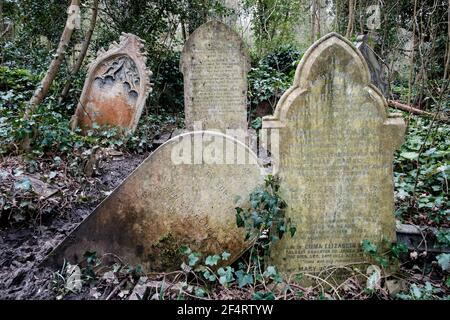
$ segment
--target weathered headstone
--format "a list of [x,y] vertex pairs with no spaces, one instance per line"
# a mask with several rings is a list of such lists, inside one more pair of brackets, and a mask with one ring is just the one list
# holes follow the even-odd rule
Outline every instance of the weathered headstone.
[[[361,243],[365,239],[377,244],[384,238],[395,241],[395,221],[393,211],[393,151],[402,144],[405,127],[404,119],[388,117],[386,100],[371,83],[368,67],[360,52],[348,41],[339,35],[332,33],[320,39],[306,52],[297,69],[293,85],[282,97],[273,116],[263,118],[263,130],[269,131],[272,138],[272,155],[275,159],[274,171],[281,177],[280,190],[288,205],[287,214],[297,226],[297,233],[292,239],[288,237],[279,242],[273,250],[272,262],[284,273],[316,273],[330,265],[341,266],[351,263],[364,261]],[[277,149],[275,137],[279,137],[279,144]]]
[[379,59],[375,53],[373,49],[368,42],[369,40],[368,35],[362,35],[357,37],[356,48],[359,49],[365,59],[369,69],[372,83],[380,90],[385,97],[387,97],[388,91],[388,87],[386,67],[380,63]]
[[216,129],[223,132],[227,129],[247,129],[247,73],[250,67],[249,57],[242,40],[235,32],[223,23],[216,21],[211,21],[202,25],[191,34],[184,47],[180,61],[180,68],[184,76],[185,120],[187,130],[193,130],[195,122],[199,122],[204,130]]
[[159,271],[179,270],[182,260],[179,252],[180,246],[189,246],[192,250],[206,255],[219,254],[226,251],[231,254],[230,261],[238,257],[248,246],[243,229],[237,229],[235,214],[236,198],[241,197],[244,202],[256,186],[262,182],[262,171],[254,154],[242,143],[220,133],[201,131],[182,134],[170,140],[161,146],[151,155],[109,196],[96,209],[64,242],[52,252],[44,264],[49,265],[60,265],[64,258],[72,263],[82,261],[85,251],[95,251],[99,254],[113,253],[134,265],[140,264],[145,270]]
[[80,127],[83,133],[93,128],[95,124],[99,126],[112,126],[121,128],[126,132],[133,132],[136,128],[148,95],[151,90],[150,81],[151,71],[146,70],[146,60],[143,41],[135,35],[129,34],[123,34],[120,38],[120,44],[112,43],[108,51],[100,50],[96,59],[90,65],[77,109],[71,123],[72,129]]

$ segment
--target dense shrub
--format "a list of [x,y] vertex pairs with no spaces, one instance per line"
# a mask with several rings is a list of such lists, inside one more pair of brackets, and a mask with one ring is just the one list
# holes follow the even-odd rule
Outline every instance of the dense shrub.
[[263,101],[273,101],[280,97],[285,90],[289,88],[292,83],[296,68],[301,57],[302,53],[290,46],[284,46],[279,48],[262,59],[251,69],[248,80],[249,82],[249,90],[248,94],[250,103],[253,108]]
[[405,142],[396,155],[394,163],[394,175],[396,188],[395,193],[397,204],[396,215],[401,219],[421,224],[427,224],[432,223],[444,226],[450,223],[450,210],[449,183],[448,179],[450,172],[450,127],[445,124],[437,124],[428,119],[413,117],[410,122]]

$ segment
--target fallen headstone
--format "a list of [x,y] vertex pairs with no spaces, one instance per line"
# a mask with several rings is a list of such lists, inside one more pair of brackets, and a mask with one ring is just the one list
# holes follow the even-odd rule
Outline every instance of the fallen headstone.
[[83,260],[83,254],[88,251],[96,251],[100,256],[106,253],[113,253],[132,265],[141,265],[145,270],[164,271],[179,270],[182,263],[182,257],[179,249],[183,246],[188,246],[193,251],[208,255],[226,252],[230,253],[230,262],[239,257],[249,244],[245,239],[245,232],[237,227],[235,217],[236,199],[241,198],[245,201],[250,193],[262,182],[263,172],[255,155],[242,143],[221,133],[203,131],[186,133],[173,138],[161,146],[152,154],[67,237],[49,256],[43,265],[62,265],[64,258],[74,264]]

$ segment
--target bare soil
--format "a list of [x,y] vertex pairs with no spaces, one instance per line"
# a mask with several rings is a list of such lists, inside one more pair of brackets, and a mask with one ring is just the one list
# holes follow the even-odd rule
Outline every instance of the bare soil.
[[0,227],[0,300],[5,299],[55,299],[56,295],[51,286],[51,281],[53,270],[38,268],[39,265],[51,251],[55,247],[85,218],[89,215],[106,196],[108,192],[114,190],[149,154],[126,154],[121,160],[109,160],[100,171],[100,175],[93,179],[94,183],[86,181],[84,189],[91,202],[78,204],[67,214],[57,215],[32,223],[25,223]]

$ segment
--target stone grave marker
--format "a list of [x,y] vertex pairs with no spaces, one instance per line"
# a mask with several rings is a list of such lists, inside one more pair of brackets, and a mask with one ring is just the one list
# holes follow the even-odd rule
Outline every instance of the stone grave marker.
[[93,128],[95,124],[99,126],[113,126],[121,128],[126,132],[133,132],[136,128],[148,95],[151,90],[150,81],[151,71],[147,71],[143,41],[135,35],[129,34],[121,34],[120,43],[112,43],[108,51],[101,49],[96,59],[90,65],[77,109],[71,123],[72,129],[80,127],[83,133]]
[[250,60],[242,39],[229,27],[219,21],[211,21],[202,25],[191,34],[184,47],[180,61],[180,69],[184,76],[185,123],[188,130],[193,130],[196,122],[201,123],[203,130],[218,130],[223,132],[227,129],[247,129],[247,73],[250,67]]
[[256,157],[243,143],[221,133],[204,131],[184,133],[173,138],[161,146],[152,154],[67,237],[49,256],[43,264],[50,266],[62,265],[64,258],[72,263],[81,262],[86,251],[94,251],[101,255],[105,253],[113,253],[133,265],[139,264],[147,271],[167,271],[180,270],[182,259],[179,252],[180,246],[188,246],[194,251],[207,255],[220,254],[226,251],[230,253],[230,262],[239,257],[249,244],[245,239],[245,230],[237,228],[235,216],[236,199],[240,197],[244,201],[248,200],[249,195],[263,180],[263,172]]
[[[378,245],[384,239],[395,241],[395,229],[393,189],[393,151],[402,144],[405,128],[404,119],[388,116],[386,102],[381,93],[371,83],[370,74],[363,56],[349,41],[337,34],[331,33],[320,39],[306,52],[297,69],[293,85],[281,98],[273,115],[263,118],[263,129],[272,139],[271,153],[275,159],[274,170],[281,178],[280,190],[288,205],[287,214],[298,227],[294,238],[286,237],[273,248],[272,262],[284,273],[317,273],[327,266],[338,266],[365,261],[361,247],[364,238]],[[274,137],[280,138],[278,146]]]
[[372,48],[368,42],[369,39],[367,35],[360,35],[357,39],[356,48],[359,49],[365,59],[369,69],[372,83],[380,90],[386,98],[388,94],[388,87],[386,67],[382,64]]

